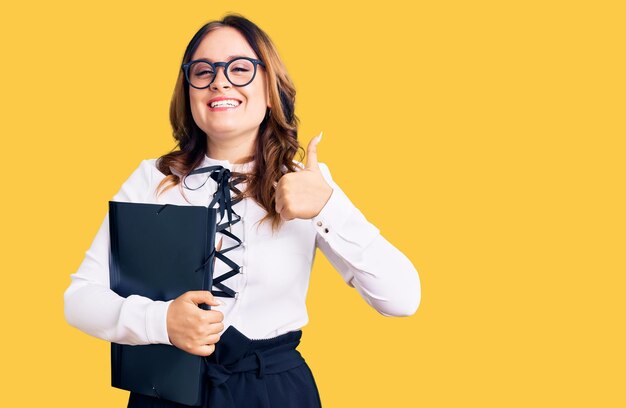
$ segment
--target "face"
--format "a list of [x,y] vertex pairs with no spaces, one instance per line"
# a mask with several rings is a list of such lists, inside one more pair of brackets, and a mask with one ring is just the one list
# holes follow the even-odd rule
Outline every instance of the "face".
[[[270,105],[267,89],[267,82],[265,69],[261,66],[257,65],[256,75],[251,83],[243,87],[233,86],[225,76],[223,67],[217,67],[217,73],[213,83],[206,89],[197,89],[189,86],[190,102],[191,113],[195,122],[207,135],[212,142],[222,142],[231,141],[238,143],[255,138],[258,132],[259,127],[265,116],[266,110]],[[229,62],[235,55],[259,59],[242,34],[234,28],[228,27],[222,27],[208,33],[203,39],[192,56],[192,60],[204,58],[212,62]],[[209,105],[210,100],[219,97],[229,97],[240,101],[239,105],[235,107],[212,109]]]

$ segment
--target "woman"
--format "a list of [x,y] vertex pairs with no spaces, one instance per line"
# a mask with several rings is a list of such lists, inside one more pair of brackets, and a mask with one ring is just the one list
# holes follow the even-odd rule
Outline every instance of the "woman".
[[[171,105],[170,117],[178,149],[155,159],[143,160],[114,197],[113,201],[207,206],[218,185],[198,169],[219,165],[232,171],[232,209],[242,217],[240,222],[231,224],[230,234],[221,234],[217,249],[235,247],[229,254],[231,263],[216,261],[214,277],[233,271],[239,271],[222,282],[221,290],[187,292],[175,299],[166,302],[135,295],[123,298],[109,289],[109,237],[108,214],[65,294],[65,317],[70,324],[91,335],[120,344],[169,344],[196,355],[212,357],[238,336],[246,340],[249,348],[241,352],[242,356],[271,351],[287,344],[296,345],[308,320],[305,299],[316,247],[321,250],[349,286],[356,288],[365,301],[385,316],[406,316],[415,313],[420,301],[420,281],[416,270],[407,258],[380,235],[379,230],[364,217],[332,179],[328,167],[317,161],[316,148],[322,134],[311,141],[305,165],[292,159],[301,148],[297,139],[298,120],[294,113],[295,89],[270,38],[253,23],[239,15],[232,14],[203,26],[194,36],[186,49]],[[321,405],[317,387],[307,364],[302,359],[297,366],[267,377],[258,372],[232,373],[219,390],[211,388],[205,401],[205,406],[262,407],[317,407]],[[175,402],[131,392],[128,407],[183,407]],[[198,308],[203,303],[210,305],[211,311]]]

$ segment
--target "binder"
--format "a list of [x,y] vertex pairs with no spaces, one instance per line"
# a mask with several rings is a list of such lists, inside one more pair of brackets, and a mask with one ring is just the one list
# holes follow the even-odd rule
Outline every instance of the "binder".
[[[240,217],[232,210],[228,183],[230,172],[221,166],[210,166],[194,170],[191,174],[211,172],[210,176],[218,182],[218,188],[209,207],[166,204],[133,203],[109,201],[110,243],[110,288],[120,296],[141,295],[154,300],[169,301],[190,290],[210,290],[215,296],[234,297],[235,292],[222,283],[225,279],[239,273],[239,266],[223,254],[241,245],[241,240],[224,228],[239,221]],[[174,346],[165,344],[133,345],[111,343],[111,386],[188,405],[201,405],[206,388],[206,364],[205,357],[190,354]],[[215,251],[216,232],[228,235],[238,243],[234,246]],[[216,257],[232,267],[231,271],[213,280],[214,262]],[[227,222],[217,225],[218,210],[222,220],[226,211],[228,218]],[[202,303],[201,308],[208,310],[210,306]],[[219,208],[212,208],[216,201],[220,203]],[[212,290],[215,285],[222,291]]]

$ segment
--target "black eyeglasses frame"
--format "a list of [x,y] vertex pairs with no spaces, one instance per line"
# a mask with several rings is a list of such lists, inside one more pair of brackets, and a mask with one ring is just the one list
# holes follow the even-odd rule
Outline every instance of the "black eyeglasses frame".
[[[255,79],[257,71],[257,65],[260,65],[265,68],[266,67],[265,63],[260,60],[248,57],[238,57],[226,62],[211,62],[205,59],[199,59],[191,61],[181,65],[181,69],[184,71],[185,79],[190,86],[196,89],[205,89],[209,87],[213,82],[217,76],[217,67],[223,67],[225,76],[231,85],[238,87],[243,87],[248,85]],[[230,64],[241,59],[245,59],[253,63],[254,71],[251,79],[246,83],[242,85],[237,85],[233,83],[230,79],[228,75],[228,68]],[[204,62],[210,65],[215,73],[214,77],[208,85],[204,87],[197,87],[191,84],[191,82],[189,79],[189,69],[192,64],[198,62]]]

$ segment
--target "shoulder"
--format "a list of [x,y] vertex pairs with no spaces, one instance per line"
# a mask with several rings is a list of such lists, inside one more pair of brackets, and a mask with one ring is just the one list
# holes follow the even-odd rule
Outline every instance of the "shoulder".
[[157,177],[157,174],[161,174],[163,176],[158,169],[157,164],[158,158],[150,158],[148,159],[141,160],[139,164],[130,176],[129,180],[134,179],[132,180],[147,182]]
[[113,198],[113,201],[138,202],[144,202],[148,196],[153,180],[156,178],[154,174],[155,172],[160,173],[156,167],[157,158],[143,159],[140,162],[124,182],[119,190]]

